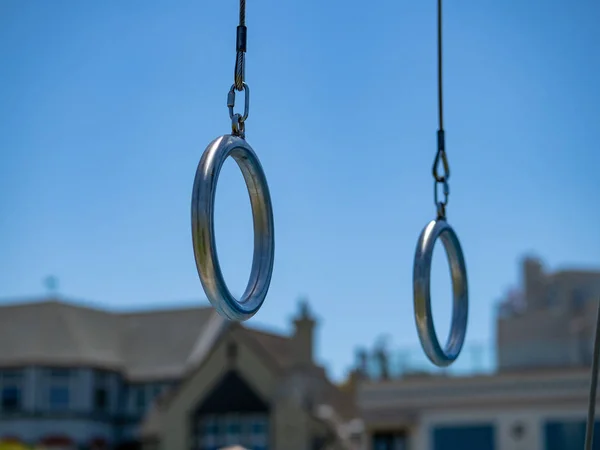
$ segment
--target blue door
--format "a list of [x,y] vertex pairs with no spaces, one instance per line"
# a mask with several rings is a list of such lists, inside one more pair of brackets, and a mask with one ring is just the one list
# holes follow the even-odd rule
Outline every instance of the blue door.
[[433,443],[432,450],[494,450],[495,444],[495,431],[493,425],[468,425],[466,426],[438,426],[433,428]]

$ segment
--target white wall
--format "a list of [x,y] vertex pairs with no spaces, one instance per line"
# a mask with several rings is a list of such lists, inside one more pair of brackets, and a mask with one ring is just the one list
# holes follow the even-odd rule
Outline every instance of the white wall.
[[[494,425],[496,438],[495,450],[545,450],[544,427],[546,421],[584,420],[586,416],[589,387],[589,371],[583,368],[579,370],[541,371],[471,377],[426,377],[363,383],[359,388],[358,401],[366,426],[370,430],[408,430],[411,437],[410,450],[431,450],[433,427],[438,426],[467,426],[479,424]],[[520,421],[527,429],[521,440],[515,440],[511,431],[512,427]]]
[[[433,444],[431,440],[434,427],[439,426],[454,426],[484,424],[494,425],[496,438],[495,450],[545,450],[544,423],[549,420],[567,420],[572,419],[584,421],[586,416],[586,408],[584,404],[579,407],[563,407],[549,405],[545,407],[527,408],[475,409],[460,411],[439,411],[423,412],[421,417],[410,438],[410,450],[431,450]],[[513,426],[520,422],[525,428],[525,432],[520,440],[515,440],[511,431]]]

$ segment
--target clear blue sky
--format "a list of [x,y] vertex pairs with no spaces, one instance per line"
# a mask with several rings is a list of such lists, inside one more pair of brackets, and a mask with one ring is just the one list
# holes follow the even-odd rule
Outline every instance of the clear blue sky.
[[[60,292],[67,297],[119,308],[205,302],[193,260],[190,230],[191,189],[198,160],[209,141],[231,129],[225,99],[233,77],[238,1],[1,1],[0,10],[0,298],[43,295],[42,279],[50,273],[60,277]],[[318,355],[338,377],[351,362],[355,345],[371,345],[380,332],[390,334],[393,345],[416,345],[411,283],[414,249],[419,232],[434,215],[431,172],[437,126],[435,1],[248,1],[247,79],[252,95],[247,137],[261,159],[271,187],[276,221],[276,263],[269,297],[252,323],[287,331],[299,295],[307,295],[321,320]],[[552,269],[569,266],[596,267],[600,265],[599,193],[600,74],[600,3],[596,1],[495,1],[466,0],[445,3],[445,91],[447,146],[452,173],[449,220],[459,235],[467,258],[472,306],[467,342],[487,341],[494,336],[493,306],[509,286],[519,281],[518,261],[525,252],[536,251]],[[217,239],[224,272],[233,292],[242,293],[248,275],[252,249],[251,213],[242,177],[232,160],[224,167],[217,196]],[[435,251],[433,281],[434,304],[441,334],[447,332],[450,308],[450,283],[442,251]]]

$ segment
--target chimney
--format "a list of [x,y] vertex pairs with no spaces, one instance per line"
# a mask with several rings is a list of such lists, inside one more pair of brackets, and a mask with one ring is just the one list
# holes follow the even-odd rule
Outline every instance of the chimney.
[[293,320],[294,328],[294,333],[292,339],[292,344],[295,362],[301,365],[310,365],[314,364],[313,356],[314,346],[314,329],[316,322],[310,313],[307,301],[304,299],[299,302],[299,315]]
[[535,310],[544,308],[545,304],[545,288],[546,276],[541,261],[537,258],[529,256],[523,260],[523,276],[525,295],[528,309],[532,309]]

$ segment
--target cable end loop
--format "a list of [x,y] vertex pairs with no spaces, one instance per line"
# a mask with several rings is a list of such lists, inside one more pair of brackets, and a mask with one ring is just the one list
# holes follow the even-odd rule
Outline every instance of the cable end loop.
[[445,152],[445,133],[443,129],[441,129],[437,131],[437,146],[438,152]]
[[[439,183],[447,183],[450,175],[449,165],[446,154],[445,149],[445,134],[443,129],[437,131],[437,142],[438,148],[432,169],[432,173],[435,180]],[[439,166],[440,161],[442,164],[443,174],[439,174]]]

